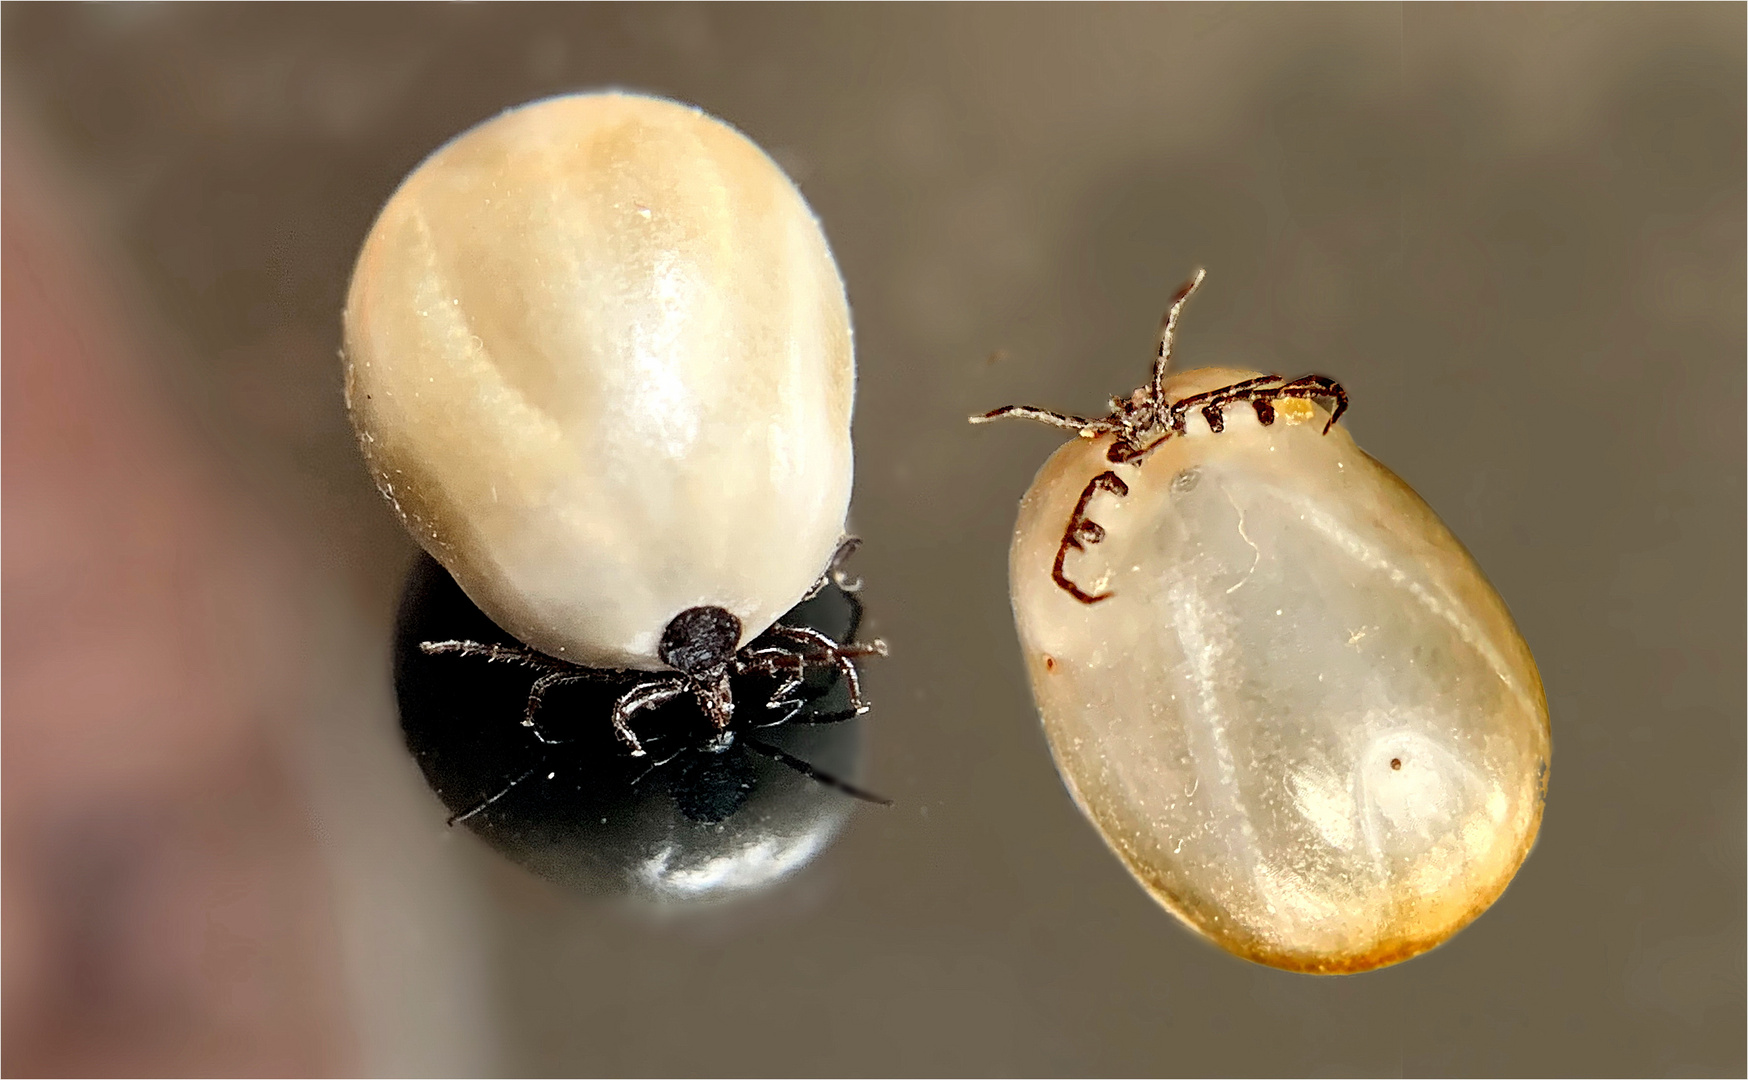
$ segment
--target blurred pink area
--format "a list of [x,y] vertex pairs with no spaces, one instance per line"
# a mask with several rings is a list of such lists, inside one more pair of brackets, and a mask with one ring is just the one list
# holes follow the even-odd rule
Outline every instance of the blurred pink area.
[[74,224],[48,164],[8,116],[4,174],[3,367],[3,812],[4,1071],[6,1075],[327,1074],[346,1072],[352,1059],[331,903],[312,828],[275,728],[295,717],[299,624],[289,558],[204,458],[155,389],[151,339],[100,267],[110,265]]

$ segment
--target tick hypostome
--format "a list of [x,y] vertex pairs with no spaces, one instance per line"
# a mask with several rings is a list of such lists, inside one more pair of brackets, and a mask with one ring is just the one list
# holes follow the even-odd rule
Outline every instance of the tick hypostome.
[[1358,448],[1336,419],[1347,401],[1339,385],[1320,377],[1290,380],[1227,368],[1166,373],[1178,312],[1200,275],[1172,303],[1153,380],[1096,421],[1022,408],[988,414],[1028,416],[1081,432],[1044,464],[1022,502],[1010,557],[1012,600],[1033,689],[1057,764],[1076,801],[1147,891],[1195,929],[1244,958],[1306,972],[1357,972],[1408,958],[1447,939],[1497,899],[1528,852],[1540,823],[1549,755],[1547,712],[1538,670],[1503,603],[1455,537],[1408,486]]

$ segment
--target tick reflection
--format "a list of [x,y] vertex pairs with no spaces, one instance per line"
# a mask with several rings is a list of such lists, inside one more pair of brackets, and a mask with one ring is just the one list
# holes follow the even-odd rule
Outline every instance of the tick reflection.
[[[407,580],[396,629],[395,681],[405,739],[429,784],[458,821],[503,854],[548,879],[591,893],[663,903],[723,899],[761,889],[800,869],[831,842],[857,802],[829,782],[854,775],[859,755],[861,718],[843,719],[849,697],[838,674],[825,666],[811,672],[800,692],[806,703],[790,722],[772,725],[791,710],[765,708],[778,688],[768,676],[735,679],[734,744],[712,753],[707,722],[690,695],[638,714],[638,732],[650,753],[636,759],[616,737],[609,719],[612,705],[640,675],[566,685],[549,692],[539,714],[541,729],[560,743],[543,744],[521,720],[536,671],[510,664],[421,652],[421,642],[460,639],[511,645],[512,640],[475,607],[437,562],[422,553]],[[783,617],[786,625],[811,627],[840,641],[854,640],[861,614],[860,602],[833,584]]]

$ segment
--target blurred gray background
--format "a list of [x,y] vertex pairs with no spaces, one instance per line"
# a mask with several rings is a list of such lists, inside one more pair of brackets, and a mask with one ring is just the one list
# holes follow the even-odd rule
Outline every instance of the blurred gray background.
[[[7,5],[3,11],[6,157],[5,1072],[809,1074],[1734,1074],[1744,1072],[1744,9],[1742,5],[695,7]],[[862,777],[898,805],[860,808],[834,848],[767,896],[723,910],[653,919],[567,895],[451,829],[399,744],[388,664],[392,614],[415,549],[370,488],[340,400],[339,314],[353,256],[381,201],[429,149],[503,108],[555,92],[611,85],[692,101],[743,129],[791,171],[823,222],[846,278],[858,335],[856,527],[870,623],[893,652],[866,669],[875,710]],[[1346,979],[1287,975],[1236,960],[1194,939],[1135,886],[1064,794],[1032,711],[1008,608],[1004,558],[1017,500],[1059,436],[1027,427],[971,429],[965,415],[1015,401],[1090,413],[1143,379],[1164,299],[1195,266],[1210,272],[1183,325],[1178,363],[1332,374],[1348,386],[1355,438],[1416,488],[1469,546],[1515,614],[1547,683],[1556,752],[1540,844],[1496,907],[1441,949],[1391,969]],[[211,693],[209,673],[242,673],[207,729],[185,731],[156,773],[105,731],[164,746],[133,685],[93,711],[89,739],[65,693],[118,653],[51,586],[141,547],[107,493],[144,492],[180,467],[231,532],[170,513],[163,565],[193,576],[214,602],[131,614],[135,642],[189,622],[218,643],[190,649],[182,694]],[[55,349],[114,356],[110,405],[155,416],[170,450],[113,454],[105,486],[56,470],[129,428],[70,395],[52,422],[26,376],[71,377]],[[210,579],[200,545],[243,560],[234,578]],[[231,662],[236,641],[264,643],[248,667]],[[173,692],[151,716],[190,717]],[[245,757],[262,779],[224,785]]]

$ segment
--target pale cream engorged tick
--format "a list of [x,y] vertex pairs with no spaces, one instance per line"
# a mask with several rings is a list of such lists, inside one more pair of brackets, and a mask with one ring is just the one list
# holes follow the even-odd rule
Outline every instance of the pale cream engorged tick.
[[1337,421],[1347,402],[1341,386],[1319,375],[1292,380],[1229,368],[1166,373],[1178,315],[1200,274],[1171,303],[1152,381],[1095,420],[1012,406],[973,420],[1025,416],[1078,432],[1042,467],[1021,505],[1010,561],[1013,608],[1035,696],[1057,764],[1076,801],[1147,891],[1191,926],[1239,956],[1282,968],[1320,973],[1357,972],[1399,961],[1439,944],[1484,911],[1502,892],[1535,841],[1545,795],[1550,745],[1545,699],[1535,663],[1503,603],[1456,538],[1408,486],[1358,448]]
[[819,578],[841,538],[851,489],[854,365],[846,294],[822,231],[798,191],[766,154],[734,129],[692,107],[636,94],[584,94],[545,100],[504,113],[448,142],[408,176],[381,212],[358,258],[345,315],[348,402],[373,474],[405,524],[495,622],[540,651],[589,666],[661,669],[657,645],[666,622],[687,608],[715,604],[739,617],[747,641],[795,604]]
[[[601,92],[539,100],[482,123],[439,148],[405,179],[372,226],[356,265],[345,310],[346,397],[371,474],[400,519],[488,616],[532,650],[458,642],[427,643],[425,649],[521,663],[540,671],[524,722],[532,727],[542,692],[601,668],[662,672],[621,699],[612,721],[634,753],[643,753],[628,718],[691,691],[727,743],[732,706],[728,676],[754,671],[798,682],[805,663],[837,665],[856,692],[853,658],[879,646],[840,646],[814,633],[772,624],[812,591],[850,546],[842,537],[852,481],[851,420],[855,373],[846,293],[822,230],[797,189],[768,156],[738,131],[694,108],[650,96]],[[744,648],[768,629],[782,644]]]

